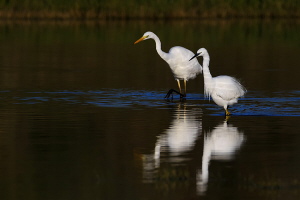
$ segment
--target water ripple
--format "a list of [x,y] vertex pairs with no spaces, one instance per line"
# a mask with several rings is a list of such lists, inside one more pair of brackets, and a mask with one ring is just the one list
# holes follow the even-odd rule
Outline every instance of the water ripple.
[[[31,92],[25,91],[18,92],[6,91],[0,91],[0,97],[3,102],[15,104],[41,104],[49,102],[55,102],[69,104],[90,105],[100,107],[131,108],[138,109],[142,107],[151,107],[166,108],[171,104],[175,104],[179,102],[179,96],[174,94],[174,100],[167,101],[164,99],[165,91],[128,90],[124,89],[102,89],[104,90],[90,91],[82,91],[78,90],[72,91],[67,90],[57,91],[35,91]],[[234,105],[230,109],[234,115],[259,116],[300,116],[300,103],[299,91],[282,91],[270,94],[260,92],[250,91],[245,98],[240,99],[239,103]],[[206,109],[210,115],[223,115],[224,112],[222,108],[216,105],[211,101],[206,100],[202,94],[189,94],[186,102]]]

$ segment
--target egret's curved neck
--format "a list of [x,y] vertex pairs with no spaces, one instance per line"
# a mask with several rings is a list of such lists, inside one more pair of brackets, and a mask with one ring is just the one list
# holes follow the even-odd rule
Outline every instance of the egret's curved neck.
[[161,46],[161,42],[159,38],[155,35],[153,35],[153,40],[154,40],[156,44],[156,48],[157,52],[160,56],[161,58],[167,61],[168,57],[168,54],[162,51]]
[[203,71],[204,83],[205,95],[210,96],[212,91],[211,91],[213,87],[213,81],[212,76],[210,72],[209,67],[210,58],[208,53],[205,53],[203,56]]
[[211,79],[212,79],[211,72],[210,74],[209,66],[210,58],[208,53],[205,53],[203,56],[203,72],[204,78]]

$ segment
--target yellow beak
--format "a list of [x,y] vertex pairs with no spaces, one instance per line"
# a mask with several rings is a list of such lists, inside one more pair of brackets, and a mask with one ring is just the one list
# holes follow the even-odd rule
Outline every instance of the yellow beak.
[[144,36],[142,37],[135,42],[133,43],[136,44],[142,41],[149,36]]

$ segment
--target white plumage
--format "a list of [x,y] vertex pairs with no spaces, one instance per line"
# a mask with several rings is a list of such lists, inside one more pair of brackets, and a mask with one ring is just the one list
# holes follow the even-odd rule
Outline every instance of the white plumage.
[[[160,56],[163,59],[168,63],[178,84],[179,90],[182,96],[186,96],[186,82],[190,79],[194,79],[198,74],[202,72],[202,67],[196,59],[190,62],[187,60],[190,58],[195,54],[191,51],[185,48],[180,46],[176,46],[171,48],[168,53],[162,51],[161,46],[161,42],[159,38],[152,32],[146,32],[141,38],[134,43],[135,44],[141,41],[149,39],[153,39],[154,40],[156,44],[156,48],[157,52]],[[184,86],[185,88],[184,93],[183,95],[181,91],[180,80],[184,80]]]
[[230,115],[228,108],[229,105],[232,105],[238,102],[238,98],[244,96],[246,92],[246,89],[239,83],[240,82],[233,77],[232,77],[225,75],[218,76],[216,77],[212,77],[209,68],[209,64],[210,58],[208,53],[206,49],[204,48],[200,48],[197,52],[190,60],[198,56],[202,56],[203,58],[203,68],[204,84],[204,88],[205,94],[207,97],[211,97],[216,104],[220,106],[224,107],[225,111],[226,111],[225,115]]

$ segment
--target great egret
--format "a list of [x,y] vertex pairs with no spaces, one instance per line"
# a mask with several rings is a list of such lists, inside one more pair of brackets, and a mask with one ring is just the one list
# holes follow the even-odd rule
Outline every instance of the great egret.
[[[191,62],[188,62],[188,58],[191,58],[194,54],[193,52],[185,48],[180,46],[176,46],[171,48],[168,53],[162,51],[161,46],[161,42],[157,35],[152,32],[146,32],[140,39],[133,43],[135,44],[139,43],[141,41],[149,39],[153,39],[154,40],[156,44],[156,48],[157,52],[160,56],[163,59],[168,63],[178,84],[179,91],[180,97],[185,97],[186,95],[186,82],[190,79],[194,79],[198,74],[202,72],[202,67],[196,59]],[[180,80],[184,80],[184,93],[182,93],[180,82]],[[167,94],[165,98],[168,98],[173,91],[177,92],[178,93],[176,90],[171,89]]]
[[229,105],[233,105],[233,104],[238,102],[238,98],[244,96],[245,92],[246,94],[246,89],[239,82],[239,81],[232,77],[225,75],[218,76],[216,77],[212,77],[212,76],[209,69],[209,64],[210,58],[208,53],[206,49],[204,48],[200,48],[197,52],[190,60],[190,61],[199,56],[203,56],[203,65],[204,87],[205,96],[212,97],[213,101],[218,105],[224,107],[226,116],[230,115],[230,112],[228,110]]

